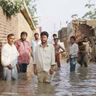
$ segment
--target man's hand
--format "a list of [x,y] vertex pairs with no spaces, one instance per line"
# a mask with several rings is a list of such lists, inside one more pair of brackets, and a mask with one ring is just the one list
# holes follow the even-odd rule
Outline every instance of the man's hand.
[[56,52],[56,55],[59,55],[60,53],[61,52]]
[[37,69],[34,69],[34,74],[37,75],[38,75]]
[[38,73],[37,69],[37,65],[35,63],[33,66],[33,71],[36,76]]
[[10,64],[6,67],[11,70],[12,70],[12,65]]
[[52,65],[50,70],[49,71],[50,74],[52,75],[54,73],[55,69],[55,65]]
[[19,72],[20,69],[19,64],[16,64],[17,69]]
[[51,75],[55,72],[54,71],[53,69],[50,69],[49,72]]
[[69,58],[65,61],[68,63],[69,63]]

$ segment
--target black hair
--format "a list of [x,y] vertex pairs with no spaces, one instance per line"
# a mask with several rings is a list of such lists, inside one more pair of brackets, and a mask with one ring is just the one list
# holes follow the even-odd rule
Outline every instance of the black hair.
[[81,41],[77,43],[79,44],[77,45],[82,46],[83,44],[83,42]]
[[71,36],[70,38],[74,39],[76,42],[76,40],[75,36]]
[[7,37],[8,38],[12,36],[14,36],[14,34],[10,33],[12,34],[8,34]]
[[53,34],[53,38],[55,36],[57,36],[57,34]]
[[49,36],[48,32],[44,31],[42,32],[41,33],[41,37],[44,35],[46,35],[48,38]]
[[21,36],[25,34],[27,36],[28,35],[27,32],[23,31],[22,33],[21,31]]
[[39,33],[35,33],[34,36],[37,35],[39,35]]

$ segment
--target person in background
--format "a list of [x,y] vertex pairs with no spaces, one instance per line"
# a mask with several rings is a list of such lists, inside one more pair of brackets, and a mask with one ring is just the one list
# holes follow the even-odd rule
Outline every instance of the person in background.
[[26,73],[27,71],[27,66],[30,62],[31,52],[31,47],[30,43],[26,40],[27,38],[27,32],[22,32],[21,34],[21,38],[15,42],[16,47],[20,55],[19,56],[18,60],[19,68],[19,72]]
[[52,44],[48,44],[48,36],[49,36],[47,32],[45,31],[44,30],[41,34],[41,44],[37,46],[35,52],[34,57],[34,61],[33,68],[34,74],[38,76],[38,81],[44,83],[50,83],[50,78],[51,80],[50,76],[54,73],[54,66],[56,65],[55,60],[55,53],[54,46]]
[[17,70],[17,66],[16,66],[18,62],[18,60],[17,62],[19,54],[14,44],[14,38],[15,40],[14,34],[10,34],[7,36],[7,40],[8,42],[2,47],[1,54],[1,61],[3,66],[4,74],[4,80],[16,80],[18,77]]
[[83,64],[86,68],[88,66],[87,63],[86,54],[87,56],[86,51],[86,47],[83,43],[82,41],[80,42],[78,42],[79,49],[78,58],[78,62],[81,66],[82,68]]
[[54,44],[54,39],[59,37],[56,35],[58,34],[53,34],[52,37],[53,37],[51,43]]
[[57,39],[57,34],[53,34],[53,41],[56,37]]
[[89,63],[91,54],[90,53],[91,49],[90,51],[90,43],[87,37],[85,37],[84,40],[83,44],[85,45],[86,55],[86,62]]
[[66,60],[70,62],[70,72],[75,72],[76,65],[77,63],[78,51],[79,51],[78,44],[76,44],[76,40],[75,36],[71,36],[70,39],[70,44],[69,53],[68,60]]
[[[54,48],[55,48],[55,60],[59,69],[61,67],[61,64],[60,64],[60,55],[61,53],[65,52],[64,48],[60,46],[58,43],[58,38],[54,38]],[[60,50],[60,49],[62,49]],[[62,51],[61,50],[62,50]]]
[[34,36],[34,40],[32,40],[32,54],[34,60],[34,53],[37,45],[41,44],[41,40],[39,38],[39,33],[35,33]]

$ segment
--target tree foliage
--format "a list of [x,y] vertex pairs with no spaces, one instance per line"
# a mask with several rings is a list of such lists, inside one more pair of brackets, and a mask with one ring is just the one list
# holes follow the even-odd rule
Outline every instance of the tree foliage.
[[37,10],[36,5],[37,7],[36,2],[36,0],[25,0],[25,2],[28,7],[29,11],[31,14],[33,21],[35,25],[38,25],[38,21],[37,18],[38,20],[37,14]]
[[83,17],[83,18],[88,19],[96,19],[96,5],[90,1],[92,1],[93,0],[89,0],[89,1],[85,6],[88,10],[89,11],[85,13]]
[[31,0],[25,0],[26,5],[28,6],[30,4]]
[[13,0],[15,1],[9,0],[0,0],[0,6],[2,7],[3,11],[6,15],[7,17],[11,18],[12,15],[16,15],[19,11],[20,13],[20,10],[23,4],[23,2],[19,0]]

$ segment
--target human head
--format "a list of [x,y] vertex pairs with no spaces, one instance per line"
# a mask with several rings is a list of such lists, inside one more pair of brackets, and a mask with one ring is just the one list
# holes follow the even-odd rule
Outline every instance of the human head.
[[57,38],[57,34],[53,34],[53,39],[56,38]]
[[39,33],[35,33],[34,36],[35,40],[38,40],[39,38]]
[[88,40],[87,36],[86,38],[85,36],[84,41],[87,42]]
[[76,42],[76,40],[75,36],[71,36],[70,39],[70,43],[72,44]]
[[22,32],[21,35],[21,40],[24,41],[27,39],[27,34],[28,36],[27,32]]
[[82,46],[83,44],[83,42],[81,40],[79,43],[78,41],[78,46]]
[[58,42],[58,38],[54,38],[54,43],[57,44]]
[[43,43],[47,43],[48,38],[49,36],[48,32],[44,31],[42,32],[41,33],[41,42]]
[[8,42],[11,46],[14,42],[14,38],[15,40],[14,34],[8,34],[7,39]]

